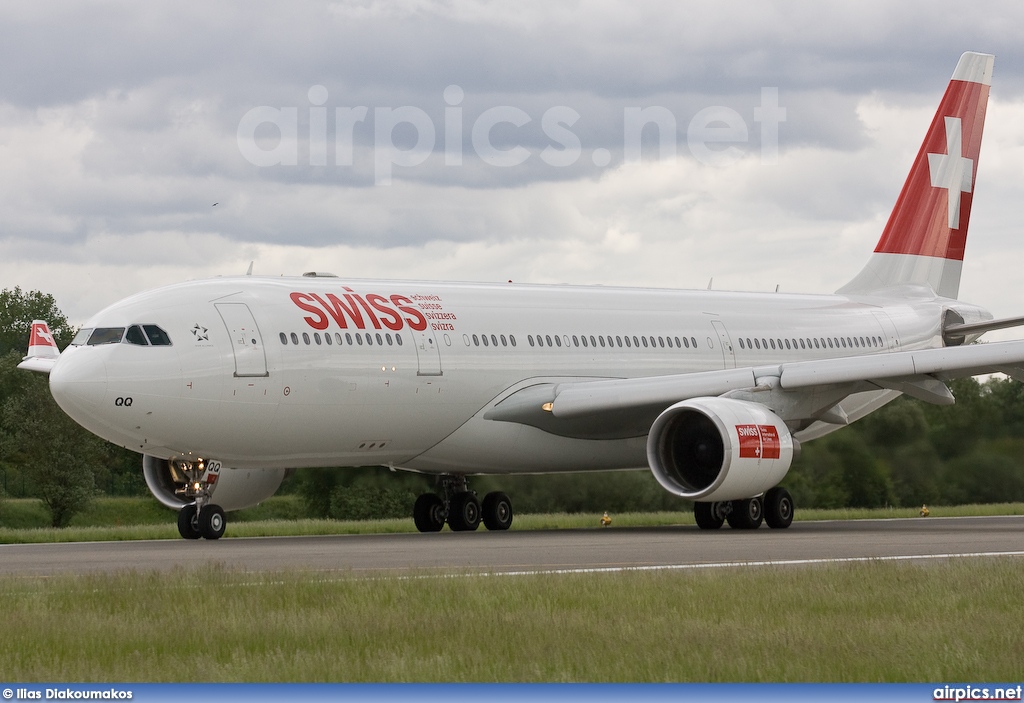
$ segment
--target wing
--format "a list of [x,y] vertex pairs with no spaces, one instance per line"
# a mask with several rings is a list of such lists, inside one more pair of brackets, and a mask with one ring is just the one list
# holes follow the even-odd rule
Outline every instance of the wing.
[[485,419],[526,424],[562,436],[591,439],[611,439],[646,435],[656,417],[670,405],[690,398],[723,396],[754,401],[765,405],[794,427],[805,427],[817,421],[846,425],[847,418],[838,404],[849,395],[862,391],[894,390],[931,403],[949,405],[955,401],[944,382],[954,378],[1001,372],[1024,382],[1024,341],[1014,341],[779,364],[664,376],[562,383],[542,383],[522,389],[501,400],[484,414]]

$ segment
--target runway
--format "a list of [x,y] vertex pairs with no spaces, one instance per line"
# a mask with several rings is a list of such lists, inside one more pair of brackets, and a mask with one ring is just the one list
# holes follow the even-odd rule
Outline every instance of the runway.
[[481,572],[492,573],[661,568],[697,568],[724,565],[735,566],[904,557],[951,558],[961,555],[1024,554],[1024,516],[797,522],[789,530],[739,530],[701,531],[693,526],[545,531],[364,535],[222,539],[214,542],[176,540],[12,545],[0,545],[0,576],[40,576],[102,572],[167,570],[215,565],[248,572],[270,572],[293,569],[352,574],[402,574],[425,572]]

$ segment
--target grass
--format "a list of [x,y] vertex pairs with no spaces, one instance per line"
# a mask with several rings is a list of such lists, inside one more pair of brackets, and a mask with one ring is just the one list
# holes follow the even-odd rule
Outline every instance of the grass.
[[[192,571],[1,580],[0,657],[8,680],[29,681],[937,681],[1016,681],[1024,648],[1024,583],[1021,560],[992,559],[918,565],[875,563],[806,568],[509,577],[479,576],[376,579],[345,577],[331,579],[300,572],[261,575],[208,568]],[[198,605],[203,613],[198,622],[187,613]]]
[[[0,506],[0,544],[23,543],[138,540],[143,539],[179,539],[174,512],[162,507],[153,498],[97,498],[88,510],[76,516],[68,528],[50,528],[47,514],[40,501],[33,499],[8,499]],[[302,506],[297,496],[272,497],[260,506],[229,514],[228,537],[298,536],[344,534],[375,534],[415,532],[411,518],[364,521],[317,520],[302,518]],[[600,514],[562,514],[516,515],[513,530],[568,529],[597,528]],[[796,520],[874,519],[918,518],[918,508],[887,508],[881,509],[798,510]],[[694,525],[692,512],[613,513],[613,527]],[[932,517],[984,516],[989,515],[1024,515],[1024,503],[930,507]]]

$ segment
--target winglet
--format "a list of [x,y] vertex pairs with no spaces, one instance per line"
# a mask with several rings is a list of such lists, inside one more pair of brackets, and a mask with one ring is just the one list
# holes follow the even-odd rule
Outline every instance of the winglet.
[[28,354],[17,367],[21,369],[45,373],[49,373],[60,354],[52,334],[46,321],[34,320],[31,326]]
[[993,55],[968,52],[961,56],[874,252],[867,265],[840,293],[863,293],[906,284],[928,285],[943,297],[957,298],[977,171],[978,161],[994,63]]

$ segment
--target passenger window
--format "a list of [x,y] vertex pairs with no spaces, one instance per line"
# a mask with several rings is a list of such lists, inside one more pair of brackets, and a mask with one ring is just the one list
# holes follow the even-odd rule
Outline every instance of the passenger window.
[[694,349],[698,348],[697,347],[697,344],[695,338],[696,337],[691,337],[691,343]]
[[785,346],[787,350],[790,349],[791,349],[790,341],[791,340],[787,339],[785,341]]
[[490,346],[489,345],[489,343],[487,335],[481,335],[481,340],[484,347]]
[[665,346],[664,342],[664,338],[659,336],[658,338],[659,346],[660,347],[664,348]]
[[638,337],[634,335],[633,338],[634,347],[639,348],[640,346],[640,342]]
[[625,344],[627,348],[631,348],[632,344],[629,336],[627,336],[623,339],[625,339]]
[[363,337],[357,333],[355,336],[355,339],[358,345],[361,346],[363,345]]
[[383,341],[382,337],[380,333],[376,333],[375,336],[376,341],[379,346],[383,346]]
[[[680,340],[678,336],[676,337],[675,338],[675,343],[677,348],[681,348],[683,346],[680,344]],[[748,342],[749,344],[749,339]]]
[[806,349],[806,347],[803,339],[801,339],[799,340],[801,349]]
[[513,335],[509,335],[509,339],[512,347],[516,347],[517,345],[515,337]]
[[[352,337],[350,333],[346,333],[345,336],[346,343],[351,346],[353,342]],[[358,343],[361,344],[361,341]],[[357,338],[358,340],[358,336],[357,334]]]
[[560,347],[562,346],[562,342],[560,337],[556,334],[554,338],[554,340],[557,346]]
[[279,338],[282,345],[287,345],[288,341],[288,339],[285,333],[281,332],[280,334],[279,332]]
[[337,344],[337,345],[341,346],[343,342],[343,340],[340,331],[339,333],[335,333],[335,337]]
[[501,343],[503,347],[507,346],[507,343],[505,335],[500,335],[500,337]]
[[395,339],[398,345],[402,347],[403,342],[402,340],[402,336],[396,333],[395,338]]
[[594,336],[592,334],[590,337],[591,346],[593,347],[597,347],[598,345],[596,340]]
[[298,339],[297,334],[293,332],[294,333],[290,333],[290,337],[292,344],[298,345]]
[[473,334],[472,337],[474,346],[480,346],[479,341],[477,334]]
[[621,336],[616,335],[615,339],[616,341],[616,345],[621,348],[623,345]]
[[328,345],[332,345],[333,343],[332,334],[330,333],[325,333],[324,336],[324,340]]
[[303,342],[307,345],[311,344],[310,343],[310,339],[308,333],[303,332],[305,333],[302,334]]
[[314,340],[317,345],[320,345],[322,342],[319,332],[315,332],[313,336]]
[[761,348],[761,346],[759,340],[755,338],[754,341],[755,344],[757,349],[760,350]]
[[745,345],[743,337],[739,338],[739,345],[741,349],[745,349]]
[[580,347],[579,343],[578,336],[573,334],[572,338],[573,344],[576,347]]
[[148,346],[149,344],[140,326],[136,325],[133,325],[129,327],[125,336],[125,340],[127,343],[135,345]]
[[772,350],[775,350],[776,348],[775,340],[771,339],[769,339],[769,340],[771,347]]
[[496,347],[498,346],[498,342],[496,337],[493,333],[490,337],[491,338],[492,346]]
[[642,342],[644,347],[647,348],[648,346],[648,342],[647,337],[642,337],[640,338]]
[[528,342],[531,347],[534,346],[534,339],[532,335],[528,335]]
[[582,345],[583,347],[587,347],[589,346],[587,338],[584,334],[583,336],[581,336]]
[[553,343],[550,335],[545,335],[545,340],[547,344],[549,347],[553,346]]
[[599,335],[598,338],[599,343],[602,348],[605,347],[605,341],[604,337]]

